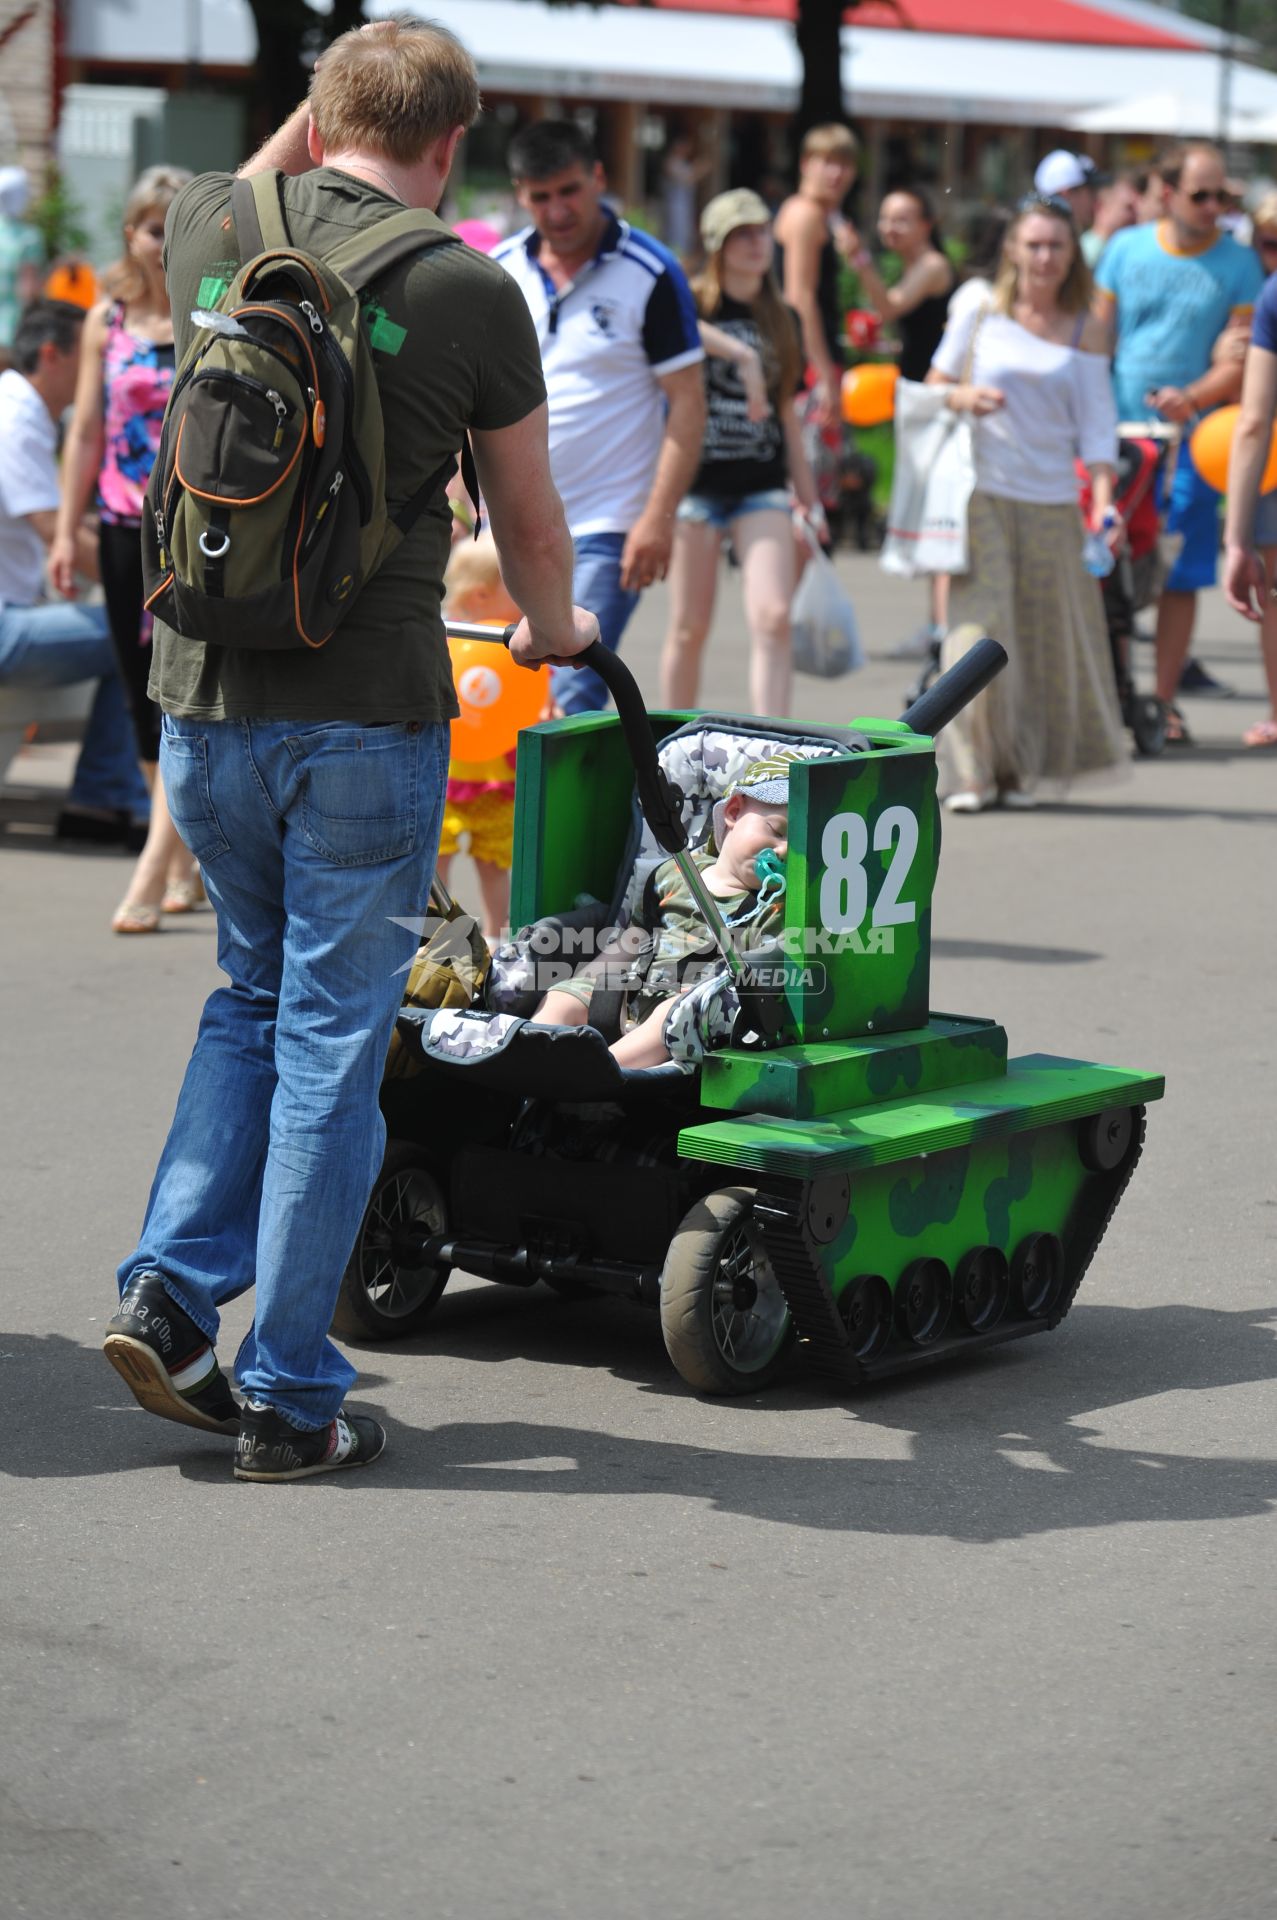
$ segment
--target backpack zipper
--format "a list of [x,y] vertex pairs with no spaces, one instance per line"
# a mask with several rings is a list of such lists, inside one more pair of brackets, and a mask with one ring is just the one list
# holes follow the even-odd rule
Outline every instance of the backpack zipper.
[[343,391],[346,426],[343,449],[347,467],[358,499],[361,525],[367,524],[373,506],[371,482],[355,443],[353,431],[353,380],[348,362],[312,303],[303,300],[298,307],[307,317],[311,332],[317,336],[329,360],[333,364]]

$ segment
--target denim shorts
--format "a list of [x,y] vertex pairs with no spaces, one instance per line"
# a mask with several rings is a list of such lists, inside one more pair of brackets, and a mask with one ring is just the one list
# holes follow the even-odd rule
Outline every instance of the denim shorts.
[[1257,548],[1277,547],[1277,489],[1260,496],[1257,504],[1255,522],[1254,543]]
[[750,513],[768,510],[788,512],[791,504],[788,490],[781,488],[758,491],[742,496],[732,497],[708,493],[688,493],[677,508],[677,520],[687,524],[706,524],[718,529],[725,529],[736,519]]

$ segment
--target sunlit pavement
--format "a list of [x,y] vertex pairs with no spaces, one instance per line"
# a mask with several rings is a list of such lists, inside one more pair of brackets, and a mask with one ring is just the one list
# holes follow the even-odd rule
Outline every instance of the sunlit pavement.
[[[5,1552],[0,1557],[0,1912],[58,1920],[273,1914],[283,1920],[618,1920],[880,1916],[909,1920],[1258,1920],[1274,1911],[1272,1505],[1277,1493],[1273,1166],[1277,756],[1242,751],[1240,731],[1263,710],[1254,635],[1208,595],[1199,651],[1246,698],[1186,704],[1199,743],[1063,807],[948,821],[934,920],[933,1006],[999,1018],[1015,1052],[1051,1051],[1166,1072],[1167,1100],[1151,1109],[1146,1154],[1064,1327],[989,1357],[840,1402],[800,1371],[760,1399],[709,1403],[684,1390],[666,1360],[654,1314],[457,1281],[424,1338],[360,1353],[362,1400],[384,1413],[391,1449],[370,1472],[269,1490],[232,1483],[228,1447],[137,1411],[97,1350],[215,963],[208,913],[127,942],[107,930],[129,867],[122,857],[58,851],[38,834],[0,838],[5,1196],[0,1361]],[[859,558],[839,560],[860,612],[871,664],[846,683],[799,683],[798,711],[812,718],[898,713],[912,666],[883,656],[921,617],[922,595]],[[738,576],[724,573],[705,702],[745,706]],[[662,590],[643,605],[625,649],[650,698],[665,611]],[[243,1301],[227,1315],[226,1354],[247,1322]]]

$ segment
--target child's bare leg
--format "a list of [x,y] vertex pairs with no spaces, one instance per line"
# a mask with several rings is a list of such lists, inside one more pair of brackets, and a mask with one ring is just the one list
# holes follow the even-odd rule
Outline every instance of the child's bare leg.
[[532,1023],[572,1026],[586,1025],[587,1020],[587,1010],[581,999],[574,995],[558,989],[550,989],[531,1017]]
[[620,1066],[636,1069],[656,1066],[669,1061],[671,1057],[665,1038],[665,1025],[673,1000],[666,1000],[654,1009],[641,1023],[612,1044],[609,1049]]
[[510,904],[510,871],[492,862],[475,857],[475,863],[482,906],[483,934],[490,942],[500,937],[507,927]]
[[446,887],[453,856],[441,854],[436,858],[436,872],[439,879]]

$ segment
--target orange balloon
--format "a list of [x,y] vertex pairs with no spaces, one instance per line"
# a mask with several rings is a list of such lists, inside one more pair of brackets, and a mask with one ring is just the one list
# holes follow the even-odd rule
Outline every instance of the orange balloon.
[[449,638],[454,684],[462,713],[451,723],[451,757],[458,762],[470,763],[491,760],[514,750],[519,730],[540,720],[549,698],[549,667],[532,670],[517,665],[501,643]]
[[95,304],[99,297],[99,287],[96,275],[86,261],[68,260],[56,264],[47,277],[43,291],[45,298],[72,304],[87,310]]
[[1191,458],[1201,478],[1220,493],[1226,493],[1230,450],[1241,407],[1235,404],[1217,409],[1205,416],[1194,430],[1189,441]]
[[900,372],[895,363],[865,363],[849,370],[843,377],[841,393],[843,418],[848,424],[866,428],[884,423],[893,417],[895,386]]

